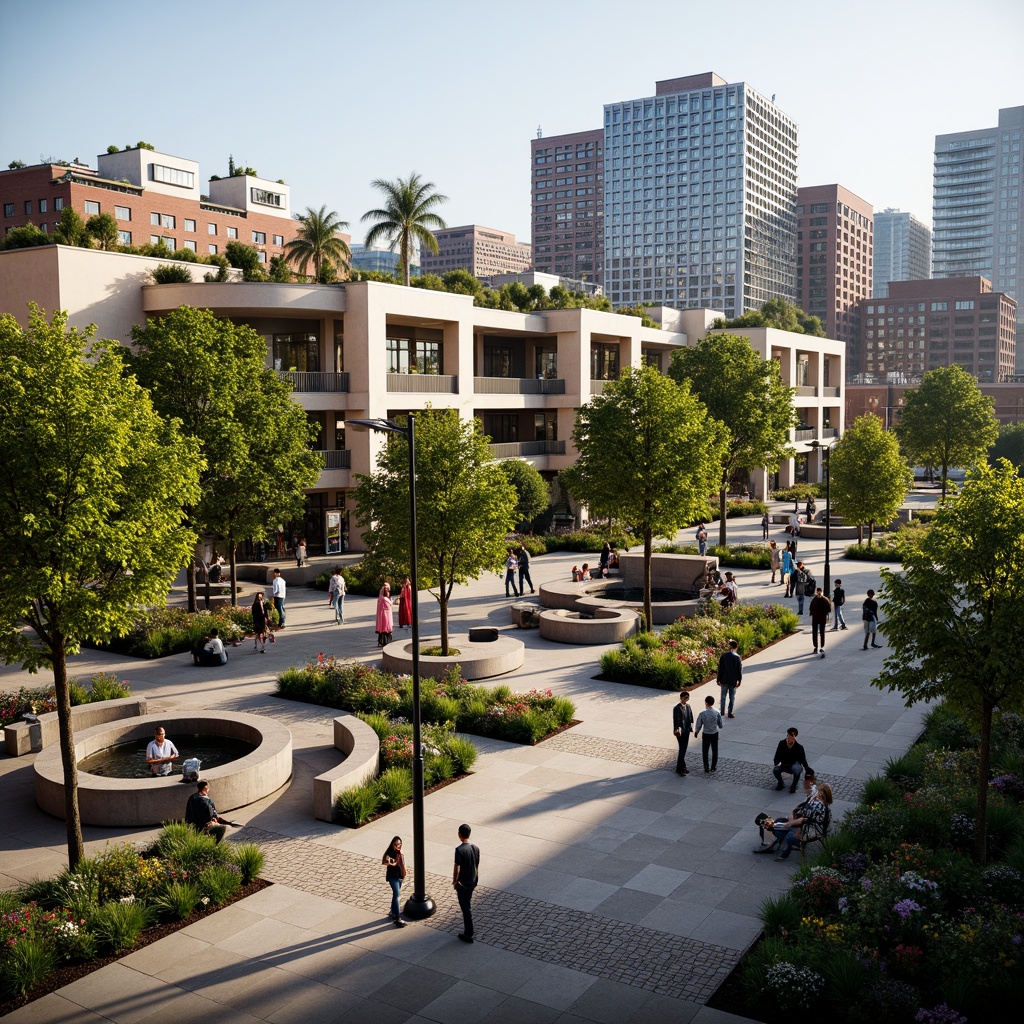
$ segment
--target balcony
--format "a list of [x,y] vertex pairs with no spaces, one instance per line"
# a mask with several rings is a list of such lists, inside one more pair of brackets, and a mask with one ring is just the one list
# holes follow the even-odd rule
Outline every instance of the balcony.
[[505,377],[473,377],[473,384],[475,394],[508,394],[531,395],[565,395],[565,379],[503,378]]
[[821,396],[825,397],[840,398],[840,387],[829,387],[821,387]]
[[387,373],[387,391],[394,393],[410,393],[453,394],[458,392],[458,377],[454,375]]
[[805,442],[813,440],[817,435],[817,431],[813,428],[807,429],[798,429],[790,431],[792,441],[797,442]]
[[590,392],[592,396],[602,394],[605,386],[608,381],[604,380],[592,380],[590,382]]
[[345,372],[311,372],[279,371],[280,378],[291,382],[294,393],[347,393],[349,389],[349,374]]
[[319,450],[319,452],[324,459],[324,470],[339,469],[351,469],[351,452],[349,449],[327,450]]
[[796,395],[800,397],[816,397],[818,393],[818,389],[814,386],[800,385],[796,387]]
[[534,441],[490,444],[489,448],[492,455],[495,459],[504,459],[522,457],[533,457],[549,455],[564,455],[566,451],[566,442],[555,440]]

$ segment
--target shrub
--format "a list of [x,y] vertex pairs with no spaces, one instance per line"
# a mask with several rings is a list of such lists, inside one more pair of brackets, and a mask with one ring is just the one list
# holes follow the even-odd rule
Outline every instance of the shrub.
[[924,762],[929,750],[922,745],[915,745],[905,754],[900,757],[887,759],[885,766],[885,777],[892,782],[902,790],[915,790],[920,787],[924,777]]
[[473,743],[467,739],[453,734],[444,744],[444,751],[452,760],[455,766],[455,774],[463,774],[469,772],[477,759],[478,753],[477,749]]
[[243,886],[248,884],[258,877],[264,866],[265,856],[261,849],[254,843],[231,844],[230,848],[234,862],[238,867],[241,873],[241,882]]
[[372,817],[377,811],[380,799],[375,780],[359,785],[342,792],[336,799],[335,808],[339,820],[342,824],[352,827],[359,827]]
[[206,865],[216,862],[221,858],[221,851],[214,837],[204,832],[198,832],[190,826],[183,823],[167,824],[157,841],[156,848],[162,856],[172,860],[187,872],[201,871]]
[[400,768],[393,768],[386,769],[377,779],[376,784],[381,806],[386,810],[391,811],[395,810],[412,800],[413,790],[413,783],[410,771]]
[[[720,566],[758,570],[770,570],[770,558],[769,549],[764,545],[747,545],[725,546],[712,545],[707,548],[708,556],[718,557]],[[699,553],[696,545],[672,545],[658,546],[656,553],[688,554],[695,555]]]
[[191,283],[192,275],[188,267],[174,264],[162,264],[151,270],[155,284],[180,283]]
[[131,695],[130,684],[126,681],[122,681],[115,674],[99,673],[91,678],[91,691],[89,697],[90,702],[102,701],[127,698]]
[[200,894],[198,883],[190,881],[172,881],[167,884],[162,892],[154,899],[153,906],[157,913],[163,918],[170,920],[181,920],[190,916],[199,904]]
[[15,940],[2,959],[3,970],[0,974],[2,978],[2,990],[4,995],[23,995],[36,986],[42,983],[57,967],[56,953],[44,939],[33,936]]
[[769,936],[778,935],[784,936],[791,932],[795,932],[800,923],[801,917],[801,909],[789,894],[784,894],[778,897],[766,899],[761,908],[759,916],[765,930],[765,934]]
[[786,1013],[810,1010],[818,1001],[825,981],[821,975],[807,967],[799,967],[787,961],[781,961],[768,968],[765,973],[764,996],[773,1003],[777,1009]]
[[620,532],[608,532],[607,529],[594,528],[581,530],[563,534],[545,534],[542,539],[547,552],[568,551],[587,553],[600,553],[606,540],[615,550],[628,550],[629,546],[641,543],[636,537]]
[[189,651],[216,626],[225,643],[233,642],[252,632],[251,611],[247,608],[226,608],[211,612],[189,613],[182,609],[162,607],[140,610],[134,624],[126,634],[112,638],[109,643],[94,645],[101,649],[137,657],[157,658]]
[[90,927],[105,950],[116,954],[132,948],[136,945],[142,932],[152,920],[152,910],[150,906],[126,896],[123,900],[104,903],[96,910],[89,922]]
[[[444,751],[440,751],[430,758],[425,767],[425,773],[427,774],[430,785],[436,785],[454,777],[456,773],[456,767],[454,759]],[[411,799],[411,785],[409,798]]]
[[235,895],[241,887],[242,883],[241,871],[236,863],[210,863],[201,873],[198,882],[201,903],[206,897],[213,905],[220,905]]
[[800,483],[787,488],[778,489],[772,492],[771,496],[774,501],[798,501],[803,505],[808,497],[825,498],[825,485],[821,483]]

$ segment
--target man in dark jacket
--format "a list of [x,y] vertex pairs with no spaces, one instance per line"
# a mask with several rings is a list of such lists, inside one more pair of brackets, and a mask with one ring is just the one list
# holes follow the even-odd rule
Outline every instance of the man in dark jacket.
[[839,629],[846,630],[847,628],[842,609],[845,602],[845,591],[842,586],[842,579],[836,579],[835,581],[832,599],[834,614],[832,632]]
[[719,660],[717,671],[717,678],[720,688],[720,710],[727,713],[728,718],[734,718],[733,712],[736,688],[742,683],[742,660],[738,653],[738,642],[734,639],[729,639],[729,649],[722,654]]
[[217,842],[220,843],[226,831],[226,826],[239,827],[238,823],[230,821],[220,816],[209,794],[209,782],[201,778],[197,783],[197,792],[189,797],[186,808],[185,819],[186,823],[190,824],[198,831],[214,836]]
[[679,749],[677,760],[676,771],[678,775],[684,776],[689,774],[685,764],[685,757],[689,738],[692,733],[694,721],[692,710],[689,706],[689,692],[684,690],[679,693],[679,700],[673,709],[673,726]]
[[831,604],[822,592],[822,588],[817,587],[809,605],[809,609],[812,631],[812,641],[814,645],[814,654],[820,654],[821,659],[825,657],[825,630],[831,609]]
[[806,756],[803,746],[797,741],[798,731],[797,727],[790,727],[784,740],[779,741],[773,760],[773,773],[777,782],[776,789],[780,791],[785,788],[782,777],[783,773],[792,775],[792,784],[789,792],[795,794],[802,770],[811,770],[806,760]]
[[520,545],[517,551],[520,595],[525,593],[524,581],[529,584],[531,593],[535,592],[530,573],[530,557],[529,553],[524,545]]

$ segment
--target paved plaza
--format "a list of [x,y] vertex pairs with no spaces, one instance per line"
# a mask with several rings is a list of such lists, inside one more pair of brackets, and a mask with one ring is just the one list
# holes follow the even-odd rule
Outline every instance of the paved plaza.
[[[225,669],[196,669],[187,655],[149,663],[88,650],[71,661],[69,673],[84,680],[99,670],[117,672],[157,713],[209,708],[271,715],[291,728],[294,748],[293,778],[278,794],[229,814],[244,825],[233,836],[261,843],[268,858],[263,876],[276,884],[8,1015],[12,1024],[190,1022],[445,1022],[680,1022],[740,1021],[704,1005],[759,933],[758,908],[765,897],[783,891],[793,866],[754,856],[756,812],[790,810],[797,798],[776,791],[768,766],[777,741],[795,724],[815,770],[836,792],[836,817],[853,805],[861,782],[907,748],[920,732],[922,711],[870,686],[885,651],[861,650],[860,605],[869,587],[879,587],[878,563],[838,560],[844,542],[833,544],[832,576],[845,580],[849,631],[828,633],[827,658],[812,657],[808,617],[799,633],[746,660],[734,718],[725,722],[717,774],[701,771],[699,742],[689,744],[689,777],[676,776],[671,714],[676,694],[594,680],[603,648],[557,645],[511,625],[502,579],[491,575],[458,590],[450,606],[453,632],[481,623],[499,626],[527,644],[525,666],[502,680],[518,690],[548,688],[575,701],[579,725],[533,748],[474,737],[481,755],[471,776],[425,797],[427,890],[439,907],[434,917],[397,931],[386,918],[390,897],[379,859],[394,834],[412,851],[411,807],[354,831],[313,819],[312,778],[337,763],[329,709],[283,702],[273,695],[276,673],[322,654],[376,661],[373,598],[348,596],[345,626],[335,626],[324,594],[300,586],[289,589],[288,626],[262,657],[248,643],[233,649]],[[32,755],[0,759],[0,889],[56,873],[66,866],[65,824],[38,811],[32,793]],[[466,821],[481,852],[480,886],[474,899],[475,945],[457,942],[461,919],[450,881],[457,826]],[[782,587],[769,585],[766,572],[738,572],[740,600],[782,600]],[[536,557],[531,566],[534,583],[566,578],[579,553]],[[89,853],[111,842],[147,840],[154,831],[85,828]],[[823,541],[801,540],[799,552],[822,583]],[[421,596],[422,635],[437,635],[437,604],[427,593]],[[1,689],[48,682],[9,668],[0,670]],[[761,539],[756,521],[730,522],[730,541]],[[719,689],[713,682],[692,692],[695,712]]]

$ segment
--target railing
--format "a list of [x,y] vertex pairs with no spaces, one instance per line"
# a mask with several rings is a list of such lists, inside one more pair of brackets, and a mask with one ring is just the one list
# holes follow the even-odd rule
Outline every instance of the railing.
[[324,459],[324,469],[351,469],[351,451],[347,449],[331,450],[322,450],[321,448],[320,453]]
[[291,382],[295,392],[312,393],[337,392],[345,393],[349,392],[349,374],[345,372],[313,372],[279,371],[280,377]]
[[499,459],[522,457],[532,457],[546,455],[565,455],[566,442],[555,440],[504,443],[489,444],[490,451],[493,457]]
[[817,432],[818,438],[834,438],[838,436],[838,432],[837,428],[820,428]]
[[391,392],[412,393],[458,393],[458,377],[453,375],[387,373],[387,391]]
[[550,379],[487,377],[474,377],[474,392],[478,394],[564,395],[565,393],[565,379]]
[[808,441],[814,439],[817,435],[817,431],[813,428],[807,429],[798,429],[792,431],[792,440],[797,442],[804,441]]
[[800,385],[796,387],[796,392],[797,396],[816,397],[818,393],[817,387],[813,386]]
[[602,394],[605,386],[608,381],[604,380],[594,380],[592,379],[590,383],[590,391],[591,395],[598,395]]
[[822,387],[821,390],[822,397],[833,397],[837,398],[840,397],[840,387]]

